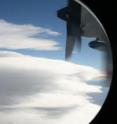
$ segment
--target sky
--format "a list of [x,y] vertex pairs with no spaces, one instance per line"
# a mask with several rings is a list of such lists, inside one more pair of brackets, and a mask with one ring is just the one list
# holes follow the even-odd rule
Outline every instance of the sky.
[[[55,0],[9,0],[1,0],[0,9],[0,38],[1,36],[0,43],[0,50],[15,51],[23,54],[47,58],[65,60],[65,54],[66,34],[66,23],[57,17],[57,16],[56,12],[67,5],[66,0],[61,1]],[[89,48],[88,43],[92,40],[94,40],[94,38],[91,39],[87,38],[82,38],[82,48],[80,53],[77,49],[76,47],[74,50],[73,55],[71,59],[71,62],[86,65],[92,66],[98,69],[103,69],[104,67],[104,57],[102,52]]]
[[78,124],[87,124],[94,118],[101,108],[105,100],[109,90],[110,82],[106,80],[106,74],[104,70],[104,53],[90,48],[88,47],[88,43],[96,38],[86,38],[82,37],[82,48],[80,53],[77,48],[74,49],[72,57],[70,62],[65,60],[66,28],[66,23],[57,17],[56,12],[60,9],[66,6],[66,0],[0,0],[0,124],[44,124],[72,124],[70,123]]

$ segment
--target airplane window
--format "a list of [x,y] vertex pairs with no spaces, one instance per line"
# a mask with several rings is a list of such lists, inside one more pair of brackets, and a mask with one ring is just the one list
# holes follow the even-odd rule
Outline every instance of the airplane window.
[[91,10],[81,2],[77,0],[10,0],[1,0],[0,9],[0,124],[26,124],[24,123],[32,124],[67,124],[76,123],[85,124],[90,123],[92,119],[96,116],[104,103],[110,88],[112,76],[112,56],[110,42],[105,30],[101,23]]

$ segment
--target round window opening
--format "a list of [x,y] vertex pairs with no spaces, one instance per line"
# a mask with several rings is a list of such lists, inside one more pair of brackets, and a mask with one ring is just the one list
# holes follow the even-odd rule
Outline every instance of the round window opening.
[[51,1],[43,0],[18,0],[20,1],[12,0],[1,0],[0,9],[0,123],[3,124],[26,124],[24,123],[33,124],[86,124],[90,123],[101,109],[106,99],[110,88],[112,76],[112,56],[110,42],[105,30],[101,23],[91,10],[80,1],[78,0],[49,0]]

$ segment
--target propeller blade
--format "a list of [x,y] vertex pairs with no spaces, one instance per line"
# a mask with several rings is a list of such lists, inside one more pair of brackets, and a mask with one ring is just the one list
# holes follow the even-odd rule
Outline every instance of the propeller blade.
[[65,58],[66,60],[71,57],[74,46],[75,42],[75,37],[73,31],[72,23],[73,22],[69,21],[67,23],[67,36],[66,47]]
[[70,16],[70,18],[68,18],[67,23],[67,36],[66,51],[66,59],[70,57],[71,57],[72,52],[75,45],[76,45],[76,46],[78,49],[79,51],[81,48],[81,25],[80,27],[81,23],[81,5],[77,3],[73,0],[68,0],[68,5],[70,6],[69,10]]
[[[75,43],[77,44],[75,44],[79,51],[81,50],[81,31],[80,24],[74,24],[73,27],[73,32],[75,36]],[[79,18],[80,20],[80,17]]]

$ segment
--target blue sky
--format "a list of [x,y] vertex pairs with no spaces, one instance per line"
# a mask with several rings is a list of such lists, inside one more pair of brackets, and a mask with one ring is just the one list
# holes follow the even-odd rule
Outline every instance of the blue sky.
[[[38,39],[38,37],[55,40],[55,41],[59,43],[59,46],[63,49],[57,50],[48,51],[43,50],[25,49],[16,49],[13,51],[19,52],[25,54],[36,56],[49,58],[56,59],[61,59],[65,60],[65,51],[66,31],[66,26],[65,22],[56,17],[56,12],[57,10],[66,6],[66,0],[22,0],[1,0],[0,3],[0,19],[3,20],[4,20],[10,23],[20,25],[26,25],[30,24],[36,27],[37,26],[38,27],[39,26],[45,28],[50,29],[53,31],[59,32],[62,35],[56,36],[52,36],[44,34],[43,34],[40,36],[36,36]],[[103,59],[102,52],[92,49],[88,47],[88,43],[89,43],[91,39],[86,39],[85,37],[82,41],[82,48],[80,54],[75,48],[71,61],[72,59],[72,62],[81,64],[86,65],[92,66],[96,68],[101,69],[103,68]],[[1,50],[6,50],[5,48],[1,48]]]

